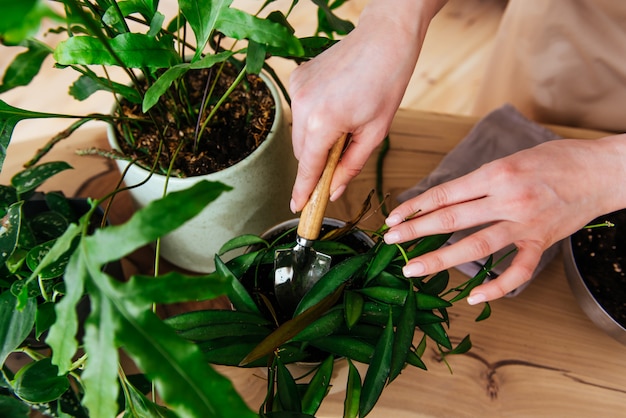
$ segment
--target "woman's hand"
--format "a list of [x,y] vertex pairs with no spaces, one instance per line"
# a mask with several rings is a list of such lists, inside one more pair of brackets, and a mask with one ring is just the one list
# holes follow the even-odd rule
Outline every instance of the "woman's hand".
[[358,26],[341,41],[317,57],[295,69],[290,78],[290,91],[292,99],[293,130],[293,145],[295,157],[299,160],[298,171],[292,194],[291,211],[296,212],[301,210],[319,179],[331,147],[343,133],[351,133],[351,139],[335,172],[331,186],[331,200],[338,198],[349,181],[359,173],[371,153],[384,137],[397,110],[414,69],[428,23],[444,2],[437,0],[374,0],[365,9],[360,17]]
[[626,207],[626,189],[622,180],[626,174],[626,134],[594,141],[586,140],[561,140],[551,141],[485,165],[470,174],[433,188],[399,206],[391,212],[386,222],[391,228],[385,236],[386,243],[397,243],[428,235],[462,230],[483,224],[483,229],[451,245],[411,260],[404,268],[405,275],[411,277],[427,275],[461,264],[486,257],[512,243],[518,248],[511,266],[496,279],[473,289],[468,300],[471,305],[501,297],[530,279],[543,251],[553,244],[578,230],[595,217]]

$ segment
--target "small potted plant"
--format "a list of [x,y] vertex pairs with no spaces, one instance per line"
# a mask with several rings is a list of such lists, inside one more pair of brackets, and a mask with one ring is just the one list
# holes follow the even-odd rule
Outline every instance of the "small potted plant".
[[[181,190],[202,179],[222,182],[234,187],[200,217],[163,239],[160,246],[160,254],[182,268],[205,272],[213,270],[211,254],[219,250],[219,243],[245,232],[259,233],[288,217],[289,192],[295,173],[295,161],[291,152],[287,123],[282,112],[282,93],[289,102],[285,90],[266,62],[267,57],[281,57],[299,62],[308,59],[333,43],[332,35],[347,33],[353,25],[334,16],[333,7],[319,1],[319,23],[316,36],[297,37],[288,22],[289,14],[298,2],[294,1],[284,10],[268,10],[275,2],[262,2],[259,12],[251,13],[234,7],[231,1],[201,0],[180,0],[172,15],[166,17],[158,2],[125,1],[60,0],[55,11],[61,25],[49,31],[66,38],[54,45],[48,45],[44,37],[17,37],[15,27],[0,36],[4,44],[26,49],[7,68],[0,91],[29,84],[48,55],[52,55],[58,69],[77,72],[77,80],[69,87],[69,93],[78,100],[84,100],[96,91],[111,91],[113,111],[88,115],[30,112],[0,101],[0,121],[3,125],[2,150],[8,145],[14,126],[24,119],[53,117],[75,119],[68,129],[55,136],[49,146],[65,138],[89,121],[98,120],[108,122],[113,153],[100,150],[89,151],[116,158],[138,208],[170,191]],[[11,9],[7,19],[26,25],[41,18],[43,2],[23,2]],[[121,78],[113,78],[113,69],[121,70]]]
[[[317,249],[333,257],[333,266],[305,295],[293,313],[282,310],[273,289],[274,253],[294,243],[297,220],[280,225],[261,236],[243,235],[225,244],[221,254],[216,255],[216,274],[234,285],[228,294],[233,310],[198,310],[170,317],[164,321],[176,330],[179,335],[199,345],[209,363],[238,367],[267,367],[268,391],[263,404],[258,407],[261,416],[271,416],[278,411],[285,416],[314,416],[331,386],[345,385],[345,417],[364,417],[373,409],[382,391],[407,367],[427,368],[421,358],[427,344],[434,344],[443,357],[466,352],[471,346],[469,336],[453,348],[445,330],[450,324],[448,309],[467,295],[472,288],[482,282],[491,266],[487,265],[476,276],[461,285],[449,289],[447,270],[430,277],[407,279],[400,272],[407,259],[438,248],[446,242],[448,235],[429,236],[401,245],[386,245],[382,239],[383,228],[369,234],[357,228],[355,224],[326,219],[323,239],[315,244]],[[348,380],[340,383],[331,379],[338,358],[348,370]],[[226,263],[221,261],[222,254],[246,246],[248,251]],[[289,365],[307,363],[313,369],[303,373],[306,379],[292,371]],[[477,320],[487,319],[491,311],[488,304]],[[356,363],[365,364],[364,375],[360,375]]]

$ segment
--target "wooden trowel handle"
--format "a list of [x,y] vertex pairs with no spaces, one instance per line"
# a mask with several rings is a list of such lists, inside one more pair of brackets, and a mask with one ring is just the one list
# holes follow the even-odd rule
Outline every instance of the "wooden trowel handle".
[[308,201],[302,211],[297,232],[299,236],[308,240],[316,240],[319,235],[327,205],[330,198],[330,189],[332,177],[340,159],[347,136],[347,134],[343,134],[333,146],[329,152],[328,158],[322,174],[317,184]]

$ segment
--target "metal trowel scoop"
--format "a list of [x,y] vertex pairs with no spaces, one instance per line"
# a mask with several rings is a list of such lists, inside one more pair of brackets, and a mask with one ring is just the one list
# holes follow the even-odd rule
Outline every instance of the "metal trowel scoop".
[[330,269],[331,256],[313,250],[312,245],[319,236],[325,212],[330,196],[330,186],[333,175],[342,153],[347,135],[343,134],[330,150],[326,165],[316,187],[310,197],[302,212],[297,231],[296,245],[292,248],[276,251],[274,262],[274,288],[276,297],[281,308],[288,313],[294,312],[299,302],[311,287]]

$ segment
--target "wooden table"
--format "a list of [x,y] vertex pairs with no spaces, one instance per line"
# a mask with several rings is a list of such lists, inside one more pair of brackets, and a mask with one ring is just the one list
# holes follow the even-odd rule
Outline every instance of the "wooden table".
[[[429,372],[408,368],[385,392],[370,417],[613,417],[626,416],[626,347],[598,330],[579,308],[566,281],[561,260],[557,257],[520,296],[492,302],[492,317],[483,322],[473,322],[482,308],[461,303],[450,310],[451,322],[450,337],[456,343],[469,333],[475,346],[468,354],[449,358],[452,374],[432,349],[424,356]],[[400,192],[428,174],[457,142],[464,137],[477,120],[473,118],[400,110],[391,129],[391,147],[384,166],[384,191],[391,196],[389,202]],[[68,158],[77,170],[61,174],[47,185],[47,189],[62,189],[69,195],[99,197],[112,188],[119,175],[112,163],[92,157],[73,157],[73,149],[91,146],[105,146],[104,129],[96,128],[78,134],[58,147],[47,159]],[[352,182],[344,197],[329,207],[328,215],[343,219],[351,218],[357,211],[367,194],[375,185],[375,161],[373,157],[359,177]],[[243,396],[255,409],[264,396],[265,383],[259,370],[219,368],[231,377]],[[0,181],[6,181],[33,152],[36,141],[12,145]],[[329,395],[318,415],[322,417],[341,417],[343,393]],[[126,272],[150,273],[151,265],[141,253],[124,262]],[[121,196],[110,217],[114,224],[127,219],[132,210],[128,197]],[[551,127],[565,137],[596,138],[602,133],[568,128]],[[376,214],[365,221],[364,227],[374,228],[382,224],[384,216]],[[460,283],[466,277],[453,269],[452,280]]]

